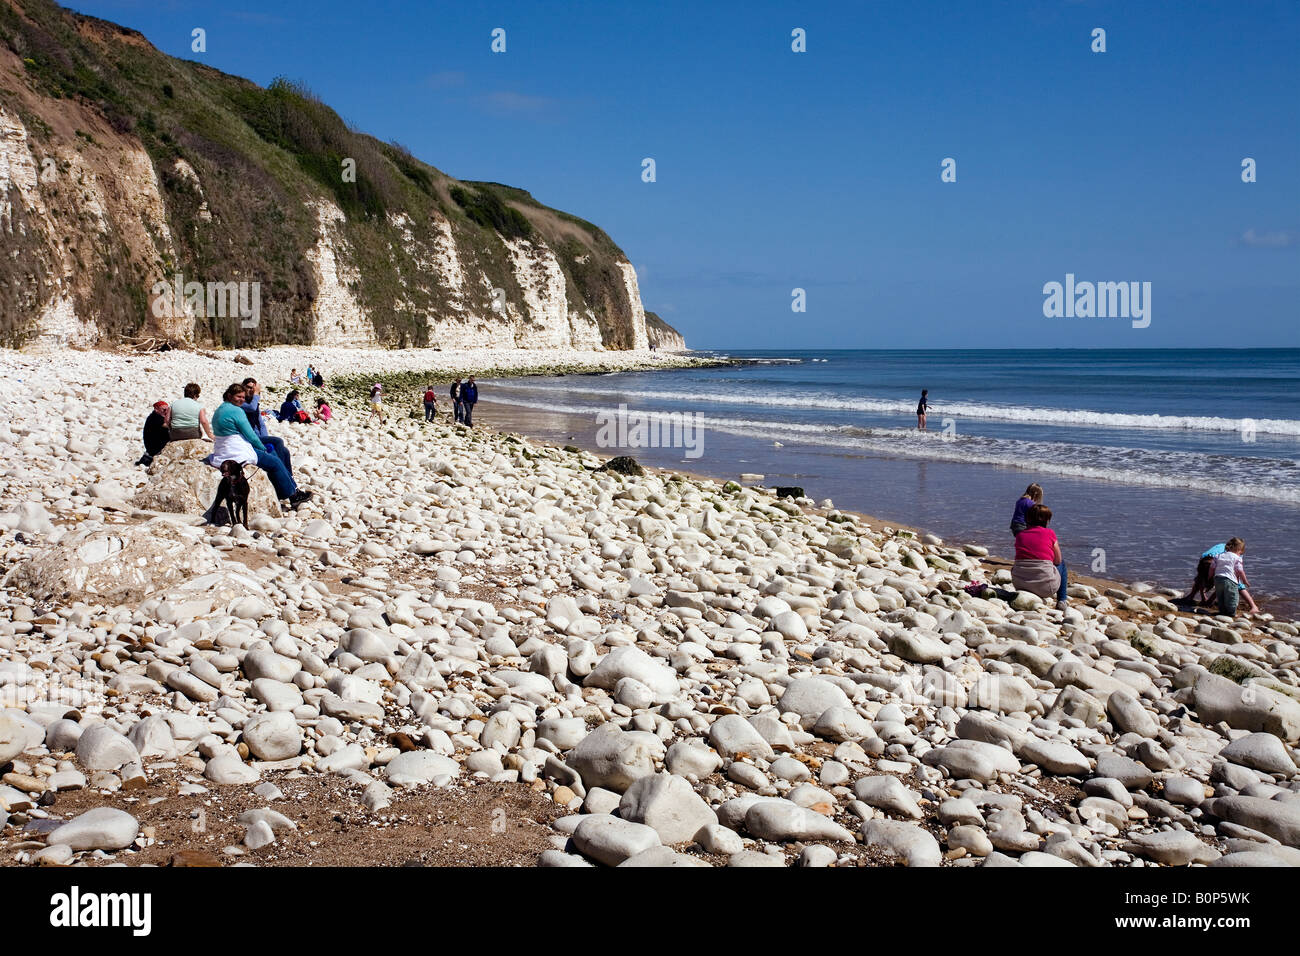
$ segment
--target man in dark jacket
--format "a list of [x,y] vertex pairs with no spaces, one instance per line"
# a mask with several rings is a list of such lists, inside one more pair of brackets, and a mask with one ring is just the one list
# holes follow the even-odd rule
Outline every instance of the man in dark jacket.
[[243,381],[245,400],[241,407],[247,416],[253,430],[266,447],[280,459],[292,477],[291,455],[284,441],[280,437],[270,435],[260,409],[261,387],[255,378],[249,377]]
[[461,397],[461,393],[462,387],[461,380],[458,376],[450,388],[450,395],[453,407],[454,419],[455,423],[461,423],[464,419],[464,409]]
[[478,400],[478,391],[474,376],[469,376],[468,380],[461,390],[461,400],[464,410],[464,423],[472,428],[472,418],[473,408]]

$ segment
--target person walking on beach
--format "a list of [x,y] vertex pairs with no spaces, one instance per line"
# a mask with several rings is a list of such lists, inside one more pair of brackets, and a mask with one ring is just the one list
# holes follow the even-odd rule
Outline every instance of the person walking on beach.
[[1052,510],[1043,504],[1035,504],[1026,511],[1026,529],[1015,537],[1015,558],[1012,569],[1012,579],[1017,589],[1031,592],[1046,601],[1055,596],[1057,610],[1064,611],[1068,608],[1067,597],[1068,574],[1056,534],[1047,526],[1052,517]]
[[921,395],[916,411],[918,422],[917,426],[919,430],[926,431],[926,422],[929,405],[928,398],[928,390],[922,389]]
[[460,392],[463,409],[463,420],[466,425],[472,427],[472,418],[473,408],[478,400],[478,391],[474,376],[470,375]]
[[461,378],[457,377],[450,387],[450,395],[453,406],[454,422],[459,423],[463,423],[464,415],[463,405],[461,399],[461,393],[462,387]]
[[170,418],[170,441],[203,439],[212,442],[213,437],[208,414],[198,400],[202,388],[196,383],[188,383],[183,389],[183,397],[172,402]]
[[313,366],[309,364],[306,369],[304,377],[305,383],[308,385],[315,385],[315,374]]
[[370,393],[370,406],[371,414],[377,416],[381,425],[384,423],[384,415],[382,393],[382,384],[378,383],[374,383],[371,388]]
[[1043,496],[1043,489],[1036,483],[1032,483],[1027,488],[1022,496],[1016,503],[1010,525],[1011,532],[1017,536],[1027,528],[1026,515],[1029,509],[1036,504],[1041,504]]
[[287,500],[293,509],[312,497],[312,493],[299,489],[284,461],[264,444],[251,426],[246,410],[244,385],[235,382],[223,393],[223,403],[212,416],[212,426],[215,437],[213,452],[208,461],[217,469],[225,461],[232,460],[242,464],[255,464],[266,473],[274,488],[278,499]]
[[1214,584],[1219,613],[1235,618],[1240,598],[1244,594],[1250,608],[1249,613],[1258,613],[1258,607],[1246,591],[1250,584],[1245,574],[1243,557],[1245,549],[1245,541],[1237,537],[1232,537],[1225,543],[1225,550],[1215,558],[1214,571]]
[[430,383],[426,388],[423,398],[425,421],[431,422],[435,420],[436,412],[436,397],[433,387]]
[[154,405],[144,424],[142,437],[146,452],[135,464],[147,466],[152,464],[153,459],[170,442],[169,423],[170,408],[166,401],[157,401]]

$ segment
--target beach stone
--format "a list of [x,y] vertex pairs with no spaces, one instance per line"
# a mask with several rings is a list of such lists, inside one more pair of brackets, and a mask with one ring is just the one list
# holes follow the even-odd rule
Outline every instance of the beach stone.
[[887,775],[861,777],[854,786],[854,793],[858,799],[870,806],[885,810],[896,815],[919,820],[923,815],[917,801],[917,795],[910,791],[895,777]]
[[838,859],[836,852],[830,848],[819,844],[813,844],[804,848],[796,859],[794,865],[798,867],[814,867],[818,868],[834,866]]
[[866,845],[880,847],[895,855],[903,858],[909,867],[937,867],[941,865],[942,854],[938,843],[930,833],[918,825],[885,819],[874,819],[865,822],[862,830]]
[[1127,852],[1153,859],[1163,864],[1173,866],[1184,866],[1192,863],[1211,864],[1223,854],[1199,839],[1194,835],[1181,829],[1154,833],[1132,835],[1123,848]]
[[668,748],[665,758],[665,767],[671,774],[701,779],[708,776],[718,770],[722,763],[722,757],[716,752],[698,743],[687,740],[675,743]]
[[279,683],[291,682],[302,666],[298,660],[282,656],[271,649],[263,647],[249,651],[240,663],[245,675],[250,680],[264,679]]
[[1033,737],[1028,737],[1018,750],[1017,755],[1024,761],[1036,764],[1045,771],[1052,774],[1071,776],[1085,776],[1091,771],[1091,764],[1081,752],[1070,744],[1058,741],[1048,741]]
[[588,734],[568,755],[567,765],[580,775],[584,788],[600,787],[623,794],[638,779],[654,773],[654,747],[644,734],[623,731],[612,723],[604,723]]
[[242,727],[242,739],[248,746],[250,752],[256,759],[271,761],[287,759],[298,755],[302,749],[303,733],[292,714],[283,710],[254,715]]
[[717,822],[717,815],[695,792],[688,781],[678,775],[658,774],[639,778],[634,781],[624,794],[619,804],[619,815],[622,819],[651,826],[658,833],[662,843],[671,844],[692,840],[701,828]]
[[726,757],[733,757],[743,753],[766,759],[773,759],[774,750],[751,723],[738,715],[723,715],[713,722],[709,731],[709,742],[721,754]]
[[962,825],[983,826],[984,820],[974,802],[966,798],[950,798],[943,801],[940,805],[938,813],[940,822],[946,826],[953,827]]
[[886,641],[890,652],[908,661],[924,664],[937,664],[946,657],[950,657],[954,654],[936,633],[918,629],[911,630],[899,630],[892,633]]
[[696,834],[695,839],[704,851],[711,854],[728,856],[742,851],[744,847],[742,838],[733,830],[719,824],[707,824]]
[[1095,697],[1083,690],[1072,685],[1062,688],[1047,715],[1048,719],[1059,721],[1068,717],[1080,720],[1088,727],[1093,727],[1105,720],[1107,715],[1105,706]]
[[0,712],[0,764],[7,763],[27,750],[29,739],[29,731],[25,723],[20,722],[18,718],[7,713]]
[[140,755],[129,739],[104,724],[93,724],[84,730],[78,739],[76,749],[76,759],[84,768],[92,770],[116,770],[125,764],[140,761]]
[[257,770],[241,761],[237,755],[230,753],[221,753],[209,760],[204,769],[204,777],[216,784],[223,785],[249,784],[257,781],[260,775]]
[[461,765],[452,758],[427,750],[401,752],[386,765],[385,780],[392,787],[413,787],[428,783],[440,776],[458,777],[461,772]]
[[1267,773],[1283,775],[1289,777],[1295,774],[1297,767],[1286,747],[1277,736],[1267,733],[1254,733],[1230,742],[1220,752],[1220,756],[1234,763]]
[[922,759],[927,766],[943,767],[953,779],[970,779],[989,784],[998,778],[998,768],[989,757],[976,750],[949,746],[933,748],[925,753]]
[[[153,460],[146,471],[148,479],[145,485],[128,500],[131,505],[144,510],[178,514],[203,515],[212,503],[221,479],[220,472],[202,461],[212,450],[212,444],[199,440],[170,442]],[[278,519],[282,513],[273,488],[262,470],[245,468],[245,474],[249,481],[248,513],[250,522],[255,514]]]
[[1007,719],[973,710],[962,715],[958,722],[956,729],[958,738],[1000,745],[1005,744],[1014,749],[1022,743],[1026,736],[1025,732],[1011,725]]
[[536,734],[537,740],[548,740],[562,751],[567,751],[578,745],[587,734],[586,723],[582,718],[551,718],[542,721],[537,725]]
[[946,841],[950,849],[964,849],[973,856],[986,857],[994,852],[994,848],[986,833],[980,826],[971,824],[965,824],[952,827],[948,832]]
[[132,527],[115,527],[111,529],[84,528],[57,542],[43,545],[5,576],[3,586],[44,602],[136,605],[151,595],[176,586],[192,578],[222,570],[223,560],[217,551],[202,541],[192,529],[159,520]]
[[850,707],[832,706],[819,715],[811,731],[817,736],[837,742],[862,740],[872,734],[871,724]]
[[1206,800],[1204,783],[1187,776],[1176,776],[1168,778],[1164,781],[1164,798],[1172,803],[1190,806],[1198,806]]
[[[82,725],[65,717],[54,721],[46,728],[45,745],[52,753],[75,751],[76,743],[83,731]],[[8,757],[4,756],[5,750],[4,739],[5,731],[0,727],[0,764],[18,754],[13,754]],[[0,726],[4,721],[4,715],[0,713]],[[141,750],[137,743],[137,750]]]
[[1273,734],[1289,744],[1295,744],[1300,738],[1300,701],[1253,683],[1243,686],[1218,675],[1207,672],[1197,676],[1193,691],[1194,705],[1201,722],[1208,725],[1223,721],[1233,728]]
[[114,851],[129,847],[135,840],[139,831],[139,824],[135,817],[121,810],[107,807],[97,807],[79,815],[51,832],[46,839],[47,845],[64,845],[75,851],[96,850]]
[[971,689],[967,706],[973,709],[985,709],[1003,713],[1025,712],[1037,699],[1037,695],[1033,688],[1022,678],[1013,676],[986,673],[981,675]]
[[1125,691],[1116,691],[1109,696],[1106,707],[1114,726],[1122,733],[1132,732],[1146,738],[1153,738],[1157,736],[1160,728],[1156,720],[1133,694]]
[[243,844],[251,850],[257,850],[276,843],[273,830],[266,821],[258,820],[247,827]]
[[621,679],[630,677],[646,686],[654,695],[654,703],[661,704],[677,698],[680,693],[675,673],[668,666],[655,660],[638,647],[624,646],[616,648],[601,658],[592,672],[584,678],[583,685],[613,691]]
[[851,832],[824,816],[787,800],[769,799],[754,803],[746,813],[744,825],[749,832],[758,838],[777,842],[819,840],[854,841]]
[[550,868],[563,867],[592,867],[591,863],[576,854],[570,854],[554,848],[543,852],[539,859],[538,866]]
[[521,738],[522,728],[519,719],[507,709],[492,714],[484,724],[480,736],[480,744],[485,748],[495,748],[499,743],[504,749],[509,750],[517,746]]
[[834,683],[818,678],[797,678],[787,685],[777,705],[782,713],[794,712],[804,721],[808,721],[811,727],[818,717],[832,707],[839,707],[852,710],[851,703],[842,689]]
[[1108,752],[1098,756],[1095,771],[1098,777],[1115,779],[1125,788],[1129,790],[1145,789],[1151,785],[1153,778],[1151,771],[1138,761],[1118,754]]
[[1203,804],[1203,808],[1219,818],[1263,833],[1290,847],[1300,848],[1300,804],[1239,795],[1216,798]]
[[811,780],[811,772],[806,764],[789,756],[784,755],[771,762],[767,769],[768,774],[775,778],[795,783]]
[[783,856],[748,850],[742,850],[731,855],[728,860],[727,867],[747,868],[754,867],[762,868],[769,867],[786,867]]
[[617,818],[612,815],[586,815],[573,832],[571,839],[576,849],[584,855],[607,866],[617,866],[626,860],[646,850],[661,845],[658,833],[650,826]]
[[659,846],[650,848],[628,858],[617,866],[623,868],[646,867],[662,868],[683,867],[709,867],[708,862],[677,852],[666,846]]

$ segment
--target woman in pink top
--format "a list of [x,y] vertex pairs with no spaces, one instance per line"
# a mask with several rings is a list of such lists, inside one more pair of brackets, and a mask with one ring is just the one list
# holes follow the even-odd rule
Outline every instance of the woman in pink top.
[[1051,509],[1041,504],[1034,504],[1026,513],[1026,528],[1015,537],[1015,559],[1012,570],[1013,582],[1018,589],[1028,591],[1046,600],[1055,595],[1058,611],[1067,608],[1068,573],[1055,532],[1047,527],[1052,517]]

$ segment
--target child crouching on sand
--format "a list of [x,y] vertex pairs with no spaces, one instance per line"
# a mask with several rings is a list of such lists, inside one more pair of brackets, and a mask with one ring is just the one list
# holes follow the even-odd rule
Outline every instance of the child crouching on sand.
[[1258,613],[1258,607],[1246,590],[1250,585],[1244,570],[1244,560],[1245,542],[1236,536],[1228,540],[1224,551],[1215,558],[1214,573],[1215,594],[1220,614],[1235,618],[1240,598],[1244,594],[1250,608],[1249,613]]
[[1042,503],[1043,495],[1043,490],[1039,484],[1033,482],[1027,488],[1023,495],[1016,503],[1010,525],[1011,532],[1017,536],[1027,528],[1026,514],[1033,505]]

